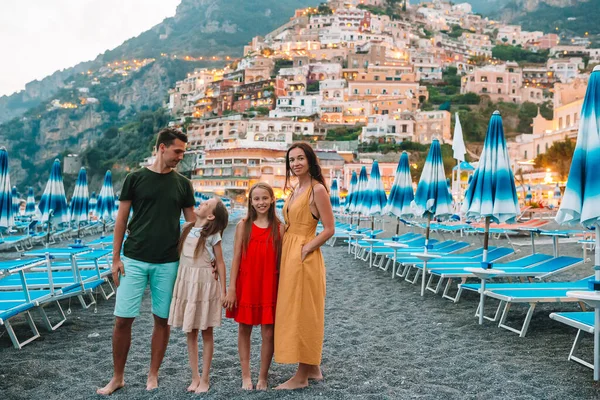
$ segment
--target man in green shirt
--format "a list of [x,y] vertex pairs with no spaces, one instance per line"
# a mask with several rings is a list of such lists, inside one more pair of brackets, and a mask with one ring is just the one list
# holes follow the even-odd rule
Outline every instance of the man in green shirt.
[[[158,388],[158,372],[168,344],[170,329],[167,323],[174,284],[176,279],[179,259],[177,248],[180,234],[180,217],[182,210],[186,221],[195,221],[193,210],[195,202],[193,189],[190,181],[174,170],[183,158],[188,136],[174,129],[165,129],[159,132],[156,144],[156,159],[152,165],[129,174],[126,178],[121,192],[119,210],[114,231],[112,275],[117,288],[116,302],[114,314],[116,318],[112,339],[114,371],[112,380],[103,388],[97,390],[97,394],[108,395],[124,386],[124,370],[131,341],[131,332],[133,321],[139,314],[142,297],[149,282],[154,320],[151,348],[151,360],[146,389],[151,390]],[[128,236],[123,247],[123,257],[119,254],[127,228]],[[130,209],[134,210],[131,220],[127,226]]]

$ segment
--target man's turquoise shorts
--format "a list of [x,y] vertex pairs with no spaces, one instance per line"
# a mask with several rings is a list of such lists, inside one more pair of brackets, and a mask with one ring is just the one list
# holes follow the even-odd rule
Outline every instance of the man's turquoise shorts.
[[179,262],[174,262],[158,264],[144,262],[122,256],[122,260],[124,265],[125,275],[120,277],[120,284],[117,289],[116,300],[114,315],[118,317],[129,318],[133,318],[139,315],[143,295],[149,282],[150,287],[152,306],[152,313],[158,317],[166,319],[169,317],[170,305],[177,274]]

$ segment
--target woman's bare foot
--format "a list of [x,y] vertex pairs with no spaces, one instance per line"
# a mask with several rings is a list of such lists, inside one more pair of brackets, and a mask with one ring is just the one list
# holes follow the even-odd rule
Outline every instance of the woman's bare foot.
[[147,379],[147,384],[146,389],[147,391],[151,391],[157,389],[158,387],[158,377],[153,375],[149,375]]
[[243,378],[242,383],[242,389],[245,390],[252,390],[254,389],[252,381],[250,377],[246,378]]
[[196,377],[192,378],[191,384],[188,386],[187,391],[189,392],[193,392],[196,390],[200,383],[200,377]]
[[97,389],[96,393],[100,395],[110,395],[114,392],[121,388],[125,385],[124,379],[120,379],[120,380],[113,377],[111,380],[105,387]]
[[311,380],[321,381],[323,378],[322,372],[320,366],[311,366],[309,371],[308,374],[308,379]]
[[259,379],[257,383],[256,388],[257,390],[261,390],[266,391],[268,388],[268,384],[267,380]]
[[201,380],[195,391],[195,393],[205,393],[209,391],[210,386],[209,382],[202,380]]
[[302,380],[298,378],[294,376],[284,383],[280,385],[275,388],[277,390],[291,390],[303,388],[308,386],[308,379]]

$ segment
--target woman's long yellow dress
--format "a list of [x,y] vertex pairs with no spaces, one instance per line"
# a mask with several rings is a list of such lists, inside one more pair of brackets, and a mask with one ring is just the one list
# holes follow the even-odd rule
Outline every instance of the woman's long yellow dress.
[[274,354],[276,362],[287,364],[303,363],[313,365],[320,365],[321,361],[324,333],[324,315],[326,286],[325,267],[320,248],[308,254],[304,261],[301,260],[301,250],[303,245],[314,238],[318,221],[312,216],[309,203],[314,186],[292,201],[291,208],[288,199],[283,208],[286,230],[283,239],[274,336]]

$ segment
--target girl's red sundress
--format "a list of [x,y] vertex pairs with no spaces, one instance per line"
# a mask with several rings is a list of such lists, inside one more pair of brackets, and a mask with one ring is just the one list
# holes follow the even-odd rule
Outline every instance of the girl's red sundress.
[[239,323],[250,325],[274,324],[279,272],[277,268],[277,252],[270,234],[270,227],[261,228],[253,223],[247,250],[242,256],[236,286],[237,307],[226,311],[226,316],[233,319]]

